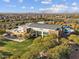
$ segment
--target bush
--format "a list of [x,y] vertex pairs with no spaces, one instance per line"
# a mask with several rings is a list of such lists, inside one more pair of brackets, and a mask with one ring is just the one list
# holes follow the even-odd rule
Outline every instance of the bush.
[[70,40],[72,40],[77,44],[79,44],[79,37],[76,35],[71,35],[67,38]]
[[70,53],[70,49],[69,46],[59,45],[59,46],[54,47],[56,48],[52,48],[48,50],[48,54],[49,58],[54,59],[67,59],[68,58]]
[[65,38],[61,38],[60,40],[60,44],[67,45],[68,45],[69,42],[70,41]]

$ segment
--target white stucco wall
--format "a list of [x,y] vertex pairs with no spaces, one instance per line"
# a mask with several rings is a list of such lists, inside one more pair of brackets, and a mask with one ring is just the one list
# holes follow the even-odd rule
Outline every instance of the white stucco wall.
[[45,32],[49,32],[49,29],[37,28],[33,27],[29,27],[27,28],[31,28],[36,31],[40,31],[43,32],[41,31]]

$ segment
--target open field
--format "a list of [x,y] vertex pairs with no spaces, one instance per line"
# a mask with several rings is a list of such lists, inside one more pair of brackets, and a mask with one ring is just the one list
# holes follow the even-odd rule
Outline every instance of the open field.
[[27,48],[30,44],[32,44],[33,39],[32,41],[32,39],[28,39],[23,42],[21,42],[21,43],[8,40],[5,39],[3,40],[4,39],[0,40],[0,52],[1,50],[0,54],[3,55],[10,56],[8,54],[16,55],[20,54],[18,55],[22,55],[22,53],[26,52]]

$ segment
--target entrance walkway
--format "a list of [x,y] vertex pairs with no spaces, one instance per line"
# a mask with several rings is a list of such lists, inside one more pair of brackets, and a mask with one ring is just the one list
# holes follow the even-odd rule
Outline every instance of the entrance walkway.
[[77,47],[73,47],[73,51],[70,56],[70,59],[79,59],[79,46],[75,46]]

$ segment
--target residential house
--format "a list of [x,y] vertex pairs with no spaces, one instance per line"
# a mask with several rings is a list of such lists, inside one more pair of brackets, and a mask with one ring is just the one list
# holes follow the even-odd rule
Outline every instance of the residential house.
[[47,34],[56,34],[58,37],[59,32],[60,31],[56,29],[63,27],[60,25],[52,25],[46,24],[34,23],[28,23],[30,24],[26,24],[25,26],[27,29],[31,29],[35,31],[36,31],[36,37],[38,33],[38,35],[42,35],[42,37]]

